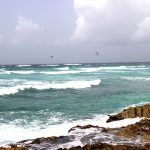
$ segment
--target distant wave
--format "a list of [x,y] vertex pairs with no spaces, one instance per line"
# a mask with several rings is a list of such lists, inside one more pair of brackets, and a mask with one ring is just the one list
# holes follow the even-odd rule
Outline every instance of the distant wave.
[[41,72],[39,73],[45,74],[54,75],[67,74],[75,74],[83,72],[81,71],[77,71],[74,70],[70,71],[58,71],[54,72],[56,71],[50,72]]
[[80,68],[82,72],[95,72],[100,70],[99,66],[98,68]]
[[27,67],[32,65],[16,65],[19,67]]
[[78,70],[69,70],[69,67],[64,67],[60,68],[55,68],[61,71],[58,71],[54,72],[56,71],[50,72],[41,72],[39,73],[48,74],[54,75],[57,74],[55,75],[60,74],[74,74],[88,72],[95,72],[101,70],[98,68],[81,68]]
[[146,81],[150,80],[150,78],[146,77],[121,77],[124,79],[133,81],[138,80],[144,80]]
[[32,74],[36,72],[32,71],[9,71],[10,73],[19,74]]
[[60,65],[50,64],[52,65],[48,64],[45,64],[41,65],[38,66],[58,66]]
[[62,83],[51,83],[35,81],[30,81],[23,84],[10,87],[1,87],[0,90],[0,96],[13,94],[18,93],[18,92],[23,90],[32,88],[35,89],[39,90],[54,89],[68,89],[66,88],[73,89],[80,89],[87,88],[98,85],[101,83],[101,80],[93,80],[91,81],[70,81]]
[[103,71],[114,72],[112,71],[118,72],[126,70],[142,70],[146,68],[135,67],[133,66],[121,66],[111,67],[107,67],[103,66],[105,67],[98,67],[94,68],[96,67],[91,68],[93,67],[89,68],[81,68],[80,67],[81,71],[86,72],[90,72]]
[[63,64],[69,66],[75,65],[73,66],[83,65],[81,64]]
[[1,74],[32,74],[36,72],[32,71],[10,71],[2,70],[0,73]]
[[145,66],[116,66],[110,67],[112,66],[104,67],[106,66],[102,67],[98,67],[99,70],[120,70],[118,71],[123,70],[140,70],[149,69],[144,67]]
[[55,68],[58,70],[69,70],[69,67],[62,67],[60,68]]

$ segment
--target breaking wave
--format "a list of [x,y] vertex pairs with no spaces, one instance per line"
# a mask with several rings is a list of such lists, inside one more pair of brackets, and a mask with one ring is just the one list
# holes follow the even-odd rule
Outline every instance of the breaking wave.
[[82,64],[65,64],[63,65],[72,66],[80,66]]
[[27,82],[20,85],[16,85],[11,87],[0,87],[0,96],[14,94],[20,92],[18,91],[23,91],[23,90],[32,88],[38,90],[56,89],[80,89],[89,88],[93,86],[99,85],[101,82],[101,80],[94,80],[90,81],[70,81],[62,83],[50,83],[46,82],[32,81]]
[[56,71],[50,72],[41,72],[39,73],[51,75],[55,75],[68,74],[74,74],[81,73],[83,71],[78,71],[74,70],[70,71],[64,71],[66,70],[62,71],[58,71],[54,72]]
[[55,68],[58,70],[69,70],[69,67],[63,67],[61,68]]
[[49,65],[51,64],[44,64],[42,65],[38,65],[40,66],[44,66],[42,67],[47,66],[60,66],[56,64],[57,65],[53,64]]
[[[72,121],[66,120],[64,117],[64,121],[61,124],[49,125],[48,124],[44,126],[41,130],[38,119],[37,121],[36,119],[32,124],[32,125],[27,128],[19,126],[16,126],[13,122],[10,124],[2,124],[0,127],[0,146],[3,146],[12,142],[15,142],[27,139],[31,139],[39,137],[58,136],[64,136],[75,135],[76,139],[76,140],[72,146],[76,146],[81,144],[81,138],[87,135],[90,135],[90,133],[95,133],[97,132],[96,130],[92,128],[83,130],[77,129],[76,130],[71,132],[68,134],[69,129],[70,129],[75,126],[80,125],[87,125],[89,124],[102,127],[108,127],[113,128],[125,126],[129,124],[132,124],[140,120],[139,118],[130,119],[126,119],[109,123],[105,123],[108,118],[108,116],[99,114],[100,115],[95,115],[95,117],[90,119],[86,119],[74,121]],[[59,120],[61,116],[58,116],[58,118]],[[99,134],[100,130],[98,130],[98,132]],[[17,121],[20,122],[20,120]],[[55,120],[57,117],[56,115],[56,117]],[[69,144],[71,143],[66,143]]]
[[28,67],[32,65],[30,65],[16,65],[19,67]]
[[32,74],[37,72],[34,71],[11,71],[1,70],[0,74]]
[[150,80],[150,78],[146,77],[122,77],[123,79],[133,81],[137,81],[135,80],[139,81],[137,80],[143,80],[147,81]]

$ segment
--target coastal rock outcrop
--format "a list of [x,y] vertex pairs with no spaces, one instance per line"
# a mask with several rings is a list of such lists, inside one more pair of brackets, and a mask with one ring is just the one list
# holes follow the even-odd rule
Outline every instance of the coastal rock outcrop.
[[[121,145],[112,145],[104,143],[97,142],[97,143],[90,145],[91,144],[86,144],[86,145],[82,147],[80,146],[73,147],[68,149],[66,148],[59,148],[56,150],[150,150],[150,144],[148,143],[143,146],[137,146]],[[23,147],[13,147],[9,148],[0,148],[0,150],[28,150],[31,148]]]
[[138,146],[121,145],[112,145],[104,143],[96,143],[91,145],[89,144],[84,145],[86,146],[80,147],[82,146],[73,147],[68,149],[64,148],[64,149],[62,148],[57,149],[59,150],[150,150],[150,144],[146,144],[143,146],[138,147]]
[[12,146],[8,148],[0,147],[0,150],[28,150],[28,148],[26,147],[22,147]]
[[105,122],[110,122],[124,119],[129,118],[141,117],[150,118],[150,104],[147,104],[143,106],[130,107],[126,109],[125,109],[121,112],[115,115],[109,115],[109,119]]
[[116,134],[123,137],[131,138],[139,136],[140,139],[138,140],[143,140],[145,142],[150,142],[150,120],[148,119],[144,119],[134,124],[129,125],[125,127],[122,127]]

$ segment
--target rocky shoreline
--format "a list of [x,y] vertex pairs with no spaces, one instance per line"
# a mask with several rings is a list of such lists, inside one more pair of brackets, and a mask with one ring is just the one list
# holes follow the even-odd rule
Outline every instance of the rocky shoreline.
[[[68,131],[69,135],[70,136],[50,137],[44,138],[46,137],[44,137],[31,140],[27,140],[21,141],[15,144],[11,144],[9,148],[5,148],[1,147],[0,150],[47,150],[45,149],[52,150],[56,149],[59,150],[150,150],[150,104],[149,104],[141,106],[131,107],[130,107],[117,114],[113,115],[109,115],[109,119],[106,121],[109,122],[116,121],[128,118],[132,118],[139,117],[142,119],[134,124],[133,124],[118,128],[106,128],[99,126],[90,125],[80,126],[80,125],[73,127]],[[79,143],[79,146],[71,147],[72,148],[68,147],[66,143],[71,143],[76,140],[76,136],[73,134],[76,133],[82,134],[83,131],[90,130],[91,128],[93,132],[91,132],[80,139],[82,144],[83,144],[82,147]],[[61,147],[57,146],[61,143],[63,146]]]

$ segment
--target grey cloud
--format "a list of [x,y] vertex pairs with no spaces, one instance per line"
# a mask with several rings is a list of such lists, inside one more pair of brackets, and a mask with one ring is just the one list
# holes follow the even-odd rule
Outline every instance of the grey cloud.
[[148,0],[85,0],[87,1],[81,0],[74,0],[74,7],[77,14],[76,25],[76,27],[73,34],[71,38],[72,40],[81,41],[86,41],[106,43],[119,42],[117,43],[130,42],[134,42],[145,41],[150,40],[150,1]]
[[43,30],[43,29],[40,25],[32,21],[21,16],[18,16],[17,21],[17,23],[15,29],[15,35],[11,42],[11,44],[15,45],[18,44],[19,44],[27,40],[30,40],[34,38],[32,37]]
[[150,41],[150,17],[145,17],[137,26],[137,30],[135,32],[133,36],[133,40],[138,41]]

